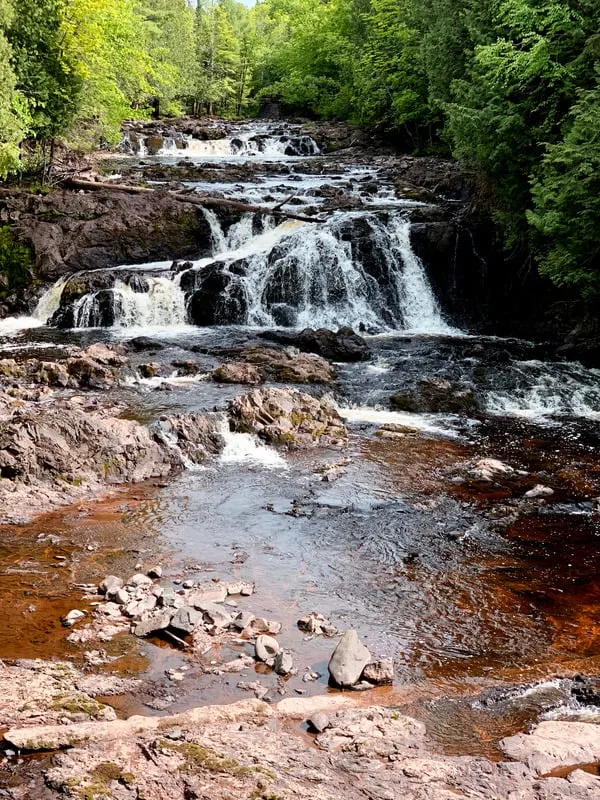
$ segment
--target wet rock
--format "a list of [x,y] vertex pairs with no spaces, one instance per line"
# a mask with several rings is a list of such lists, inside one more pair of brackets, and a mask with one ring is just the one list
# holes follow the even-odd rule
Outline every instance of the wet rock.
[[337,634],[337,628],[321,614],[317,612],[312,612],[298,620],[297,624],[300,629],[310,634],[317,635],[333,636]]
[[538,724],[531,732],[508,737],[500,741],[499,746],[508,757],[526,764],[540,774],[545,774],[558,767],[562,767],[594,763],[600,760],[600,726],[591,723],[556,721],[545,721]]
[[156,362],[150,362],[148,363],[143,363],[138,365],[138,370],[142,378],[148,379],[155,377],[159,375],[161,370],[161,365]]
[[274,656],[274,671],[278,674],[284,676],[290,674],[294,668],[292,655],[287,651],[281,650]]
[[554,494],[554,490],[550,487],[540,484],[538,484],[524,494],[526,498],[534,499],[546,497],[550,496]]
[[365,666],[362,674],[362,678],[372,684],[379,685],[389,684],[393,683],[394,675],[394,667],[392,659],[383,659],[371,662]]
[[141,587],[146,588],[150,588],[152,585],[152,579],[146,575],[142,573],[136,573],[128,580],[127,585],[128,587],[139,588]]
[[201,609],[203,603],[211,602],[212,603],[220,603],[224,602],[228,594],[228,590],[225,584],[216,583],[212,583],[197,586],[188,598],[188,603],[196,608]]
[[203,612],[204,618],[208,623],[219,629],[227,629],[233,620],[232,614],[228,613],[223,606],[207,601],[195,604],[195,608]]
[[272,664],[274,659],[280,651],[280,646],[276,639],[273,637],[263,634],[258,636],[255,643],[255,655],[257,660],[270,664]]
[[197,626],[201,624],[203,620],[203,613],[189,606],[183,606],[176,611],[170,622],[169,627],[173,628],[178,633],[186,635],[192,634]]
[[85,612],[77,609],[73,609],[66,614],[61,620],[63,626],[68,628],[73,626],[79,621],[85,617]]
[[347,431],[341,418],[335,409],[325,400],[320,400],[296,390],[271,388],[253,391],[249,394],[240,396],[231,401],[229,405],[229,414],[235,429],[239,431],[253,432],[270,442],[281,444],[293,449],[321,446],[341,445],[347,441]]
[[255,634],[260,634],[264,633],[269,634],[276,634],[280,632],[282,628],[282,624],[277,621],[268,620],[261,617],[259,617],[252,620],[249,626],[250,631]]
[[330,727],[331,723],[329,716],[326,712],[316,712],[307,720],[309,728],[314,732],[321,733],[329,727]]
[[491,482],[499,478],[511,478],[515,476],[516,472],[514,468],[497,459],[491,458],[486,458],[477,462],[469,472],[470,476],[480,481]]
[[132,339],[127,342],[127,347],[138,352],[149,350],[162,350],[165,346],[160,342],[148,337],[140,336]]
[[255,584],[247,581],[238,581],[234,583],[227,584],[227,595],[233,595],[250,596],[254,594],[255,588]]
[[173,614],[173,611],[163,610],[158,610],[147,614],[143,618],[136,622],[133,628],[134,634],[139,637],[145,637],[155,632],[166,629],[170,625]]
[[253,385],[258,385],[265,382],[258,368],[251,364],[240,362],[231,362],[222,365],[213,371],[211,375],[212,380],[219,383],[227,383]]
[[163,574],[163,568],[159,565],[150,568],[147,572],[148,577],[152,579],[160,579]]
[[267,331],[259,335],[263,338],[283,344],[293,346],[304,352],[316,353],[326,359],[336,362],[354,362],[370,360],[371,352],[366,340],[357,334],[350,328],[345,327],[335,332],[325,329],[306,329],[298,333],[290,333],[279,331]]
[[238,358],[251,365],[255,366],[264,381],[268,380],[280,383],[331,383],[334,375],[333,368],[329,362],[317,355],[296,354],[270,347],[250,347],[244,349],[238,354]]
[[123,586],[123,581],[120,577],[112,575],[108,575],[100,582],[98,589],[99,593],[105,595],[109,599],[114,598],[116,594]]
[[233,621],[233,625],[237,630],[242,631],[246,629],[252,622],[255,618],[255,616],[249,612],[241,611],[235,617]]
[[348,630],[343,636],[337,646],[329,662],[328,668],[332,682],[339,687],[351,687],[358,682],[365,667],[371,660],[371,655],[368,649],[361,643],[356,630]]
[[390,398],[391,407],[403,411],[423,413],[445,413],[468,414],[477,411],[477,402],[472,388],[440,378],[422,378],[412,390],[397,393]]

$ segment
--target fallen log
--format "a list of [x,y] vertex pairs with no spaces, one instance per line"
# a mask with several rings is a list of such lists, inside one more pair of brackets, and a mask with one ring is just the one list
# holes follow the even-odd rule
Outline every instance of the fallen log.
[[[222,207],[249,213],[256,213],[266,216],[271,216],[278,219],[287,219],[312,223],[322,223],[326,221],[322,218],[305,216],[281,210],[281,204],[272,208],[214,196],[205,196],[177,191],[167,191],[168,195],[178,201],[209,207]],[[146,187],[139,187],[113,183],[89,181],[77,179],[69,179],[64,183],[71,188],[98,191],[104,189],[112,191],[136,194],[149,194],[158,193],[158,190]]]

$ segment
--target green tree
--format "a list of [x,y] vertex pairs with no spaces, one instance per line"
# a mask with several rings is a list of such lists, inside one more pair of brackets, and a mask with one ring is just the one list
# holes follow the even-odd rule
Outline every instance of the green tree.
[[24,129],[23,120],[17,110],[22,103],[21,99],[15,90],[16,79],[11,62],[12,53],[10,45],[6,37],[6,32],[13,19],[14,12],[9,0],[0,0],[0,178],[5,178],[9,171],[18,165],[19,155],[19,145],[24,135]]

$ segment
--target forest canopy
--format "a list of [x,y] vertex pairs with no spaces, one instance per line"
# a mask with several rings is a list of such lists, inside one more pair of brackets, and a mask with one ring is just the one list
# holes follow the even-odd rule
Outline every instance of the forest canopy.
[[479,175],[510,247],[537,254],[541,270],[559,285],[574,286],[586,295],[600,293],[600,2],[594,0],[261,0],[252,8],[231,0],[0,0],[0,177],[20,167],[23,141],[30,146],[60,137],[77,146],[113,145],[119,141],[121,123],[127,118],[188,113],[235,117],[253,115],[265,100],[278,102],[286,114],[344,120],[377,128],[409,152],[451,153]]

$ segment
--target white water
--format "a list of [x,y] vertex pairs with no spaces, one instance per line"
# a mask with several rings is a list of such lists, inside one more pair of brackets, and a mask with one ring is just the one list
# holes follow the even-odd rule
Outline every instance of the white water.
[[424,414],[391,411],[366,406],[338,407],[337,411],[343,419],[349,423],[370,423],[378,425],[392,424],[414,429],[424,433],[453,439],[462,438],[454,427],[460,418],[452,415]]
[[231,432],[227,421],[224,421],[219,430],[225,441],[225,447],[220,457],[220,461],[225,464],[238,463],[254,464],[268,468],[286,469],[287,465],[284,458],[274,449],[265,445],[253,434]]

